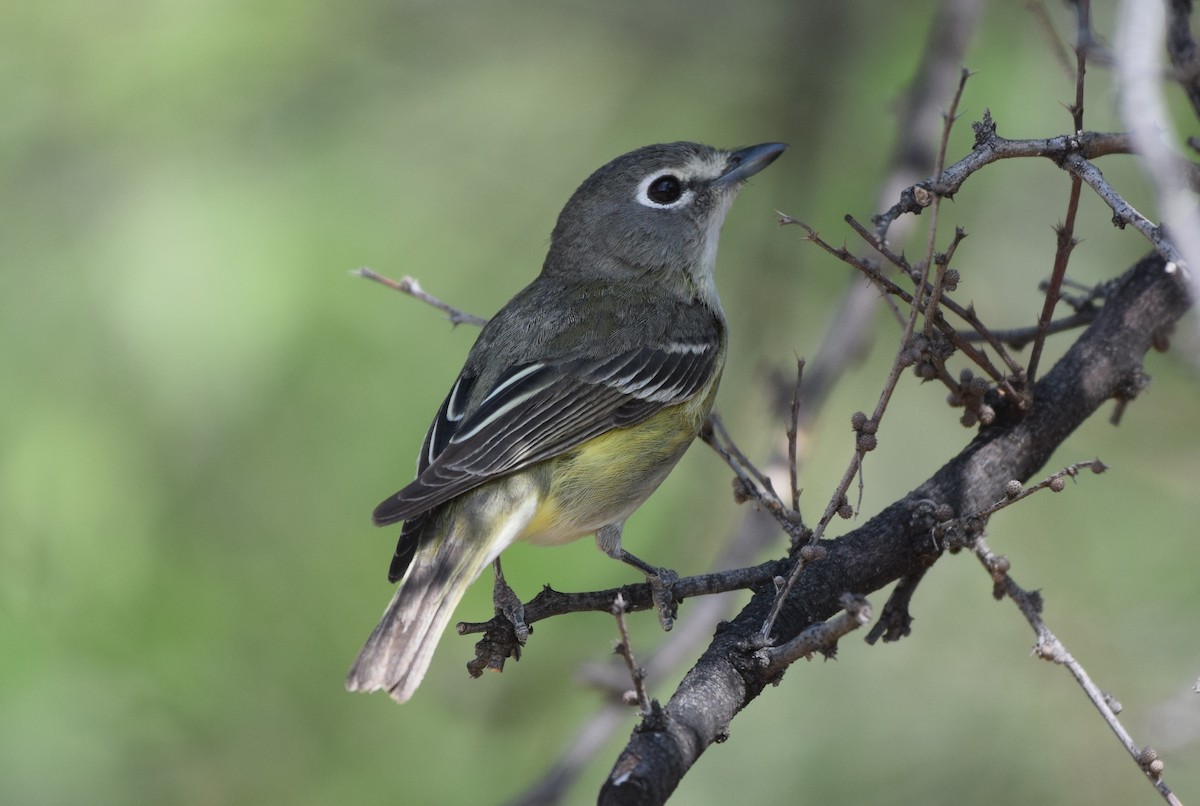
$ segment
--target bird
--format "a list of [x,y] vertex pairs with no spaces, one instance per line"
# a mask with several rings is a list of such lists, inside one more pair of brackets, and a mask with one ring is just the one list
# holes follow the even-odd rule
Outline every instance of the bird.
[[[558,215],[541,273],[485,324],[424,437],[414,481],[376,506],[372,521],[379,526],[404,522],[387,577],[400,586],[346,676],[349,691],[385,691],[398,703],[410,700],[428,670],[436,645],[467,588],[516,540],[554,546],[592,534],[602,551],[639,569],[659,591],[674,579],[673,572],[647,564],[621,547],[623,523],[662,482],[703,427],[712,407],[727,355],[727,324],[714,279],[719,236],[730,206],[747,179],[771,164],[787,147],[776,142],[729,150],[688,142],[675,142],[638,148],[603,165],[580,185]],[[504,609],[522,628],[520,606]]]

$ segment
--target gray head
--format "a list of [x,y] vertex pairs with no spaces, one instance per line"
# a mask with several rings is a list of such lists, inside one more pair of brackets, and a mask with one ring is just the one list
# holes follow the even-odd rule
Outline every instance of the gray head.
[[656,279],[687,294],[715,298],[713,275],[719,234],[728,209],[745,180],[770,164],[787,147],[773,142],[731,151],[685,142],[648,146],[618,157],[592,174],[576,191],[561,212],[551,237],[551,245],[544,269],[546,274],[607,277],[636,275]]

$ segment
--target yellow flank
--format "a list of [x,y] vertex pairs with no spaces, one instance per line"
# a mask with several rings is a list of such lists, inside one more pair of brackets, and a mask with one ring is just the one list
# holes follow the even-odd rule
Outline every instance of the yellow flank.
[[624,520],[659,486],[698,433],[710,409],[716,386],[714,381],[709,393],[665,409],[637,425],[615,429],[589,440],[573,450],[546,462],[549,467],[550,487],[520,538],[539,545],[562,544],[593,533],[602,526]]

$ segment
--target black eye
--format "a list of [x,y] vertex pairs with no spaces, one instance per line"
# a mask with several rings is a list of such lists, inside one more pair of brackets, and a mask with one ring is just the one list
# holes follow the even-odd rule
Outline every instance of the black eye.
[[671,204],[679,200],[683,193],[683,188],[679,179],[673,175],[665,174],[653,180],[647,190],[647,195],[650,200],[658,204],[666,205]]

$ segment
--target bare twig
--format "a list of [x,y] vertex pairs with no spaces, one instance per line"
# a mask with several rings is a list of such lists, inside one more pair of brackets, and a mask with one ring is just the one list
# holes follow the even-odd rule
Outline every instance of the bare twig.
[[767,505],[771,509],[784,505],[775,492],[771,479],[754,465],[737,446],[729,434],[719,414],[710,414],[707,424],[708,428],[700,437],[707,439],[710,433],[718,439],[720,447],[718,451],[731,467],[740,467],[750,475],[743,477],[743,481],[757,483],[772,500]]
[[[823,239],[809,226],[788,216],[782,216],[781,223],[800,225],[808,233],[807,238],[832,255],[862,272],[874,283],[906,304],[912,305],[913,295],[903,289],[887,276],[873,262],[857,256],[842,247],[834,247]],[[935,314],[935,325],[956,349],[962,352],[970,361],[978,366],[1001,387],[1010,398],[1021,404],[1022,398],[1007,376],[989,360],[985,354],[974,347],[964,335],[954,328],[939,314]],[[1023,370],[1003,346],[980,321],[972,308],[962,306],[943,294],[941,302],[943,307],[953,312],[973,327],[983,340],[993,347],[1015,377],[1022,377]],[[893,252],[852,216],[846,215],[845,220],[862,238],[882,255],[909,275],[909,268],[903,257]]]
[[1002,159],[1036,157],[1047,157],[1090,186],[1114,212],[1114,223],[1118,226],[1130,225],[1148,239],[1158,252],[1175,265],[1185,265],[1174,245],[1160,229],[1125,201],[1104,179],[1101,173],[1089,160],[1099,156],[1131,152],[1133,142],[1129,134],[1088,132],[1037,140],[1008,140],[999,136],[989,112],[985,112],[983,120],[975,124],[976,142],[971,153],[941,173],[936,179],[926,180],[903,191],[899,202],[883,214],[875,216],[876,238],[885,243],[888,229],[896,218],[907,213],[919,213],[930,204],[934,193],[945,196],[955,195],[970,175],[987,165]]
[[349,272],[353,275],[363,277],[415,298],[440,310],[446,314],[453,325],[468,324],[482,327],[489,321],[465,312],[424,291],[415,278],[407,276],[398,281],[379,274],[365,266]]
[[[949,260],[935,261],[936,241],[941,195],[934,194],[931,202],[926,251],[921,278],[916,287],[920,289],[925,288],[928,272],[931,266],[936,265],[935,279],[928,293],[924,311],[924,333],[927,339],[932,335],[933,322],[937,311],[942,292]],[[947,148],[952,128],[956,119],[957,109],[970,74],[969,70],[963,69],[949,109],[946,114],[934,170],[934,175],[940,175],[944,169]],[[915,321],[918,312],[915,305],[912,314]]]
[[1041,616],[1042,600],[1039,593],[1024,590],[1009,576],[1010,564],[1008,558],[993,554],[982,537],[983,528],[993,514],[1044,489],[1059,493],[1065,489],[1065,479],[1078,477],[1083,470],[1089,469],[1096,474],[1103,473],[1108,468],[1099,459],[1068,465],[1037,483],[1024,487],[1019,480],[1013,479],[1006,484],[1003,498],[975,512],[939,523],[934,530],[935,539],[943,540],[951,547],[970,546],[977,557],[992,576],[996,599],[1008,597],[1017,605],[1037,635],[1035,654],[1044,659],[1067,667],[1110,727],[1169,803],[1175,803],[1174,796],[1161,780],[1162,764],[1151,749],[1138,749],[1117,718],[1112,699],[1101,692],[1092,682],[1086,672],[1048,628]]
[[792,511],[799,513],[800,488],[798,483],[799,465],[797,450],[797,439],[800,414],[801,388],[805,363],[803,359],[798,358],[796,363],[797,369],[790,405],[790,417],[786,433],[788,444],[788,461],[790,482]]
[[1071,154],[1064,159],[1062,164],[1065,169],[1080,178],[1094,190],[1113,212],[1113,222],[1117,227],[1131,226],[1148,240],[1162,257],[1176,267],[1183,266],[1183,260],[1174,243],[1167,236],[1162,227],[1154,224],[1131,205],[1105,180],[1101,172],[1090,162],[1079,154]]
[[753,464],[738,448],[726,430],[720,416],[715,413],[709,415],[707,426],[701,433],[700,437],[711,446],[733,471],[737,477],[735,488],[735,499],[740,503],[751,498],[771,514],[792,539],[793,544],[805,541],[809,535],[797,511],[787,506],[776,492],[770,478]]
[[[787,598],[809,561],[823,559],[824,549],[817,553],[817,543],[835,514],[849,515],[846,495],[855,476],[860,471],[863,455],[875,447],[874,429],[878,421],[877,417],[870,420],[863,415],[856,441],[856,449],[848,466],[829,501],[817,526],[809,535],[807,545],[803,546],[799,561],[795,563],[783,586],[777,592],[775,601],[760,629],[758,638],[764,645],[770,643],[771,631]],[[893,365],[876,408],[877,415],[881,415],[895,386],[902,368],[901,360],[893,360]],[[863,426],[870,422],[870,434],[864,433]]]
[[1125,133],[1084,132],[1041,139],[1009,140],[998,135],[990,111],[985,110],[982,121],[974,124],[975,144],[969,154],[940,173],[901,192],[899,201],[884,213],[873,218],[878,239],[886,243],[889,228],[896,219],[907,213],[919,213],[931,204],[934,193],[944,196],[954,196],[970,176],[987,165],[1003,159],[1041,157],[1060,163],[1069,155],[1077,155],[1086,160],[1108,155],[1132,153],[1133,145],[1130,136]]
[[[618,593],[625,597],[625,612],[632,612],[654,609],[649,583],[636,583],[620,587],[592,592],[570,593],[556,591],[547,586],[529,602],[525,603],[525,617],[528,624],[548,618],[574,612],[607,612]],[[769,561],[759,565],[719,572],[682,577],[673,583],[672,591],[678,601],[694,597],[750,588],[771,581],[778,572],[778,561]],[[491,622],[477,623],[459,622],[456,629],[460,635],[482,632]]]
[[633,701],[638,705],[642,716],[648,716],[651,712],[651,704],[644,685],[645,677],[645,671],[636,664],[625,619],[626,603],[624,596],[619,592],[614,599],[610,611],[616,619],[620,640],[614,651],[623,658],[633,685],[632,696]]
[[831,656],[836,650],[837,641],[842,637],[866,624],[871,619],[871,606],[866,598],[847,593],[842,596],[843,612],[828,620],[811,625],[794,638],[780,646],[760,648],[754,655],[766,676],[777,676],[798,659],[809,659],[817,651]]
[[[964,340],[959,338],[959,332],[935,313],[935,322],[938,328],[950,341],[959,350],[973,363],[979,367],[1011,395],[1014,399],[1018,398],[1017,390],[1012,386],[1008,377],[988,359],[986,355],[976,350]],[[978,318],[972,307],[964,307],[943,293],[940,306],[955,314],[972,326],[989,345],[993,347],[1013,376],[1021,377],[1024,371],[996,339],[990,336],[990,331]],[[903,256],[897,255],[893,252],[863,225],[851,216],[846,216],[845,220],[860,236],[896,265],[904,262]],[[872,275],[872,279],[890,291],[897,287],[885,278]],[[911,298],[905,292],[900,296],[907,301]]]
[[[547,618],[577,612],[609,612],[616,595],[624,595],[626,612],[655,609],[650,583],[639,583],[600,591],[576,593],[562,593],[547,586],[531,600],[522,606],[525,626]],[[456,629],[459,635],[483,633],[484,637],[476,644],[476,658],[468,663],[468,671],[475,678],[487,670],[502,671],[506,659],[520,653],[522,645],[509,618],[501,613],[487,622],[457,622]],[[774,581],[782,565],[775,560],[756,566],[681,578],[672,585],[672,592],[676,600],[742,589],[750,589]]]
[[[988,330],[990,337],[1017,350],[1023,349],[1034,337],[1039,329],[1035,326],[1002,330]],[[1093,307],[1050,322],[1045,329],[1046,335],[1052,335],[1085,326],[1093,320],[1097,310]],[[978,341],[984,338],[979,332],[963,332],[962,336],[969,341]]]
[[[1082,182],[1078,175],[1072,175],[1066,215],[1062,224],[1056,228],[1056,250],[1050,279],[1048,283],[1041,311],[1038,317],[1035,336],[1026,373],[1028,383],[1035,381],[1049,325],[1059,298],[1070,255],[1077,243],[1074,234]],[[1076,91],[1074,103],[1070,107],[1073,119],[1073,131],[1083,132],[1084,94],[1088,46],[1092,38],[1090,32],[1090,0],[1076,0],[1075,7],[1077,16],[1076,61]]]
[[1049,489],[1054,492],[1061,492],[1065,487],[1065,478],[1077,478],[1081,470],[1089,469],[1095,474],[1101,474],[1109,468],[1098,459],[1069,465],[1035,484],[1025,487],[1017,480],[1010,480],[1005,490],[1005,498],[969,517],[979,520],[985,520],[995,513],[1044,489]]
[[1033,653],[1040,658],[1067,668],[1106,723],[1167,803],[1176,806],[1181,803],[1161,777],[1165,766],[1151,747],[1139,748],[1118,718],[1113,698],[1099,689],[1081,664],[1077,661],[1048,627],[1041,615],[1043,605],[1041,595],[1035,591],[1026,591],[1013,580],[1009,573],[1010,563],[1008,558],[994,554],[981,536],[974,539],[974,553],[992,577],[994,585],[994,594],[998,599],[1006,597],[1014,602],[1034,631],[1037,638]]
[[[607,696],[600,707],[579,727],[574,736],[562,743],[563,751],[546,769],[544,775],[508,802],[508,806],[549,806],[563,802],[567,792],[616,731],[628,728],[630,714],[628,706]],[[736,600],[732,595],[704,597],[691,601],[687,614],[642,663],[649,681],[665,679],[675,668],[694,659],[696,652],[710,640],[715,626],[729,617]],[[749,511],[714,562],[715,567],[741,567],[747,565],[779,539],[775,520],[761,510]],[[580,676],[586,682],[597,682],[602,690],[616,691],[616,681],[624,682],[625,676],[611,663],[586,665]]]
[[1109,469],[1101,460],[1097,459],[1069,465],[1026,488],[1018,479],[1010,479],[1004,486],[1003,497],[976,511],[957,517],[951,517],[952,513],[943,513],[946,517],[938,517],[939,522],[932,532],[933,539],[948,548],[959,549],[972,545],[975,538],[982,533],[984,527],[992,515],[1044,489],[1049,489],[1055,493],[1064,491],[1066,478],[1076,479],[1085,468],[1098,475]]

